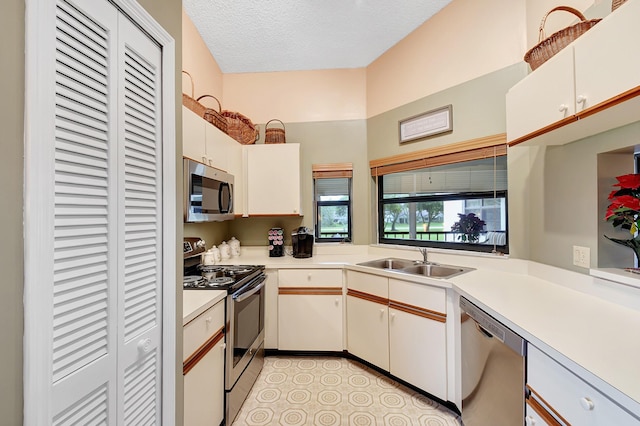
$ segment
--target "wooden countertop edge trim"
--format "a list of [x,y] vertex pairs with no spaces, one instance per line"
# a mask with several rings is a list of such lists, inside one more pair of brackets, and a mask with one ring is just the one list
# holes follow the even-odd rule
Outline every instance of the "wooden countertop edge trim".
[[395,309],[411,314],[436,321],[446,323],[446,314],[439,312],[416,306],[393,300],[389,300],[389,307]]
[[347,289],[347,296],[350,296],[367,301],[368,301],[386,306],[389,304],[389,299],[371,294],[352,289]]
[[[530,391],[530,395],[527,402],[537,414],[541,416],[550,426],[560,426],[565,425],[569,426],[572,425],[568,422],[546,401],[529,385],[527,383],[526,388]],[[561,423],[547,410],[550,410],[553,414],[559,418],[562,423]]]
[[508,142],[508,146],[512,147],[547,133],[558,129],[572,123],[603,111],[609,108],[614,107],[638,96],[640,96],[640,86],[637,86],[620,94],[568,117],[525,135]]
[[278,295],[342,295],[342,287],[282,287],[278,289]]
[[185,375],[220,341],[224,338],[225,334],[224,331],[224,327],[222,327],[213,335],[191,355],[183,362],[183,375]]

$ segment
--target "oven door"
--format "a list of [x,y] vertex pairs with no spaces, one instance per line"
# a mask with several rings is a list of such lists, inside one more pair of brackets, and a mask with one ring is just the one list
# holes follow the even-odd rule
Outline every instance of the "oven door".
[[228,346],[227,353],[227,359],[226,390],[231,389],[263,343],[264,339],[265,291],[266,275],[262,274],[232,294],[227,297],[228,328],[227,339]]

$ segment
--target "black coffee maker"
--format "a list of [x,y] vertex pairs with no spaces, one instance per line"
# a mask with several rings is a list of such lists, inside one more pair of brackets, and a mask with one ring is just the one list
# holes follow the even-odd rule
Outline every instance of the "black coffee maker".
[[292,232],[292,240],[293,258],[307,258],[312,257],[314,240],[314,236],[311,230],[306,227],[299,227],[296,231]]

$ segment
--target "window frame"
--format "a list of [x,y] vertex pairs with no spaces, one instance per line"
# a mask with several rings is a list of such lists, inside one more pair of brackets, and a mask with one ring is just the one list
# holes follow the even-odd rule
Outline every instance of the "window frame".
[[[371,176],[376,179],[377,201],[377,239],[379,244],[387,244],[426,247],[440,248],[478,252],[488,252],[509,253],[508,224],[508,189],[497,191],[495,189],[490,191],[462,192],[439,195],[428,195],[388,198],[384,198],[382,183],[385,175],[401,172],[405,172],[445,165],[483,159],[507,156],[507,147],[506,134],[502,133],[454,143],[437,146],[418,151],[377,159],[370,161]],[[505,245],[494,245],[460,242],[446,242],[384,238],[384,204],[438,201],[448,199],[457,200],[498,197],[498,194],[504,195],[505,203]]]
[[[324,164],[312,166],[314,216],[314,234],[316,243],[347,242],[352,242],[353,236],[353,223],[352,219],[353,201],[353,172],[352,163],[340,163],[336,164]],[[340,237],[321,237],[321,216],[320,218],[321,207],[333,207],[331,206],[340,207],[345,206],[347,210],[347,224],[346,236]],[[322,179],[347,179],[347,192],[348,200],[322,201],[318,201],[318,195],[316,181]]]
[[461,250],[480,252],[490,252],[499,251],[506,254],[509,254],[508,222],[508,208],[505,212],[506,230],[505,228],[506,244],[499,246],[495,245],[460,242],[444,242],[424,240],[387,238],[384,237],[384,208],[387,204],[410,203],[459,200],[505,198],[505,204],[508,204],[508,190],[475,192],[465,192],[435,195],[411,196],[406,197],[384,198],[383,181],[384,176],[379,176],[378,181],[377,220],[378,218],[378,243],[398,245]]

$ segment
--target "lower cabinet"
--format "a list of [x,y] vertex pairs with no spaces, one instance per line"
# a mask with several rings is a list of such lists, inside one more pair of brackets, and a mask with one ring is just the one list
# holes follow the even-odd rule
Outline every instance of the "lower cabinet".
[[611,400],[533,345],[529,345],[527,356],[527,379],[528,397],[525,421],[526,425],[567,425],[571,424],[584,426],[609,425],[635,425],[640,424],[640,420],[627,412]]
[[280,269],[278,275],[278,349],[283,350],[316,351],[343,351],[343,303],[342,270],[324,269]]
[[224,369],[225,357],[224,318],[225,312],[224,301],[221,301],[185,325],[183,333],[183,363],[184,385],[184,426],[220,425],[224,418]]
[[389,371],[389,334],[388,330],[389,318],[389,310],[387,304],[383,304],[374,300],[367,300],[361,297],[354,296],[352,291],[352,294],[347,296],[347,348],[350,353],[375,365],[385,370]]
[[347,271],[347,347],[349,352],[389,372],[393,375],[443,400],[447,400],[446,317],[446,290],[441,288],[352,271]]

